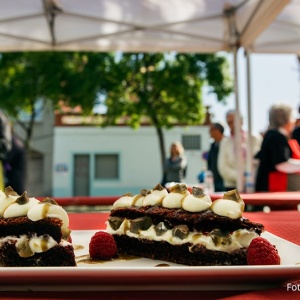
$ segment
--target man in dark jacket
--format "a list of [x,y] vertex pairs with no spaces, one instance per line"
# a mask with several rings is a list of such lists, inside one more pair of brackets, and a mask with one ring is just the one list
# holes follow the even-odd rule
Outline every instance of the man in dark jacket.
[[224,127],[219,123],[215,123],[210,126],[210,134],[214,141],[211,145],[210,149],[208,153],[207,168],[212,171],[214,178],[214,187],[216,192],[224,191],[223,180],[220,174],[219,173],[217,163],[218,161],[219,145],[224,136]]
[[9,152],[5,161],[5,165],[6,185],[11,186],[14,190],[16,192],[21,196],[25,190],[26,163],[26,158],[25,149],[23,144],[21,140],[14,135],[13,134],[12,141],[12,148],[10,152]]

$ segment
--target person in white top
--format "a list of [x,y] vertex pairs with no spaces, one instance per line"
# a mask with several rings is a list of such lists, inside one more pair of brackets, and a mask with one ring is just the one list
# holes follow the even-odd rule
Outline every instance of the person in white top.
[[[226,121],[230,130],[230,137],[223,141],[220,146],[218,158],[218,169],[223,179],[225,191],[226,190],[228,191],[237,188],[237,177],[239,173],[239,168],[242,168],[242,174],[246,173],[247,145],[248,133],[242,129],[243,121],[241,116],[240,119],[240,123],[241,127],[240,131],[241,137],[241,144],[236,146],[235,135],[235,110],[229,110],[226,114]],[[251,144],[253,159],[256,153],[260,150],[262,139],[260,135],[255,135],[251,134]],[[240,157],[241,159],[241,166],[237,166],[237,161],[238,151],[241,151]]]

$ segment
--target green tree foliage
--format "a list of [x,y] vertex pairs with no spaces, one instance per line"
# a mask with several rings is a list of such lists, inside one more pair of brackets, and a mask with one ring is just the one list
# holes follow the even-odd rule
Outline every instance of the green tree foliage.
[[70,53],[65,59],[65,75],[62,80],[60,93],[59,97],[68,105],[72,107],[80,105],[84,113],[90,114],[98,100],[100,93],[105,94],[107,86],[107,79],[110,75],[110,69],[114,62],[114,55],[110,53],[84,52],[76,52],[74,53]]
[[31,104],[41,98],[46,98],[44,97],[54,98],[53,101],[58,101],[54,96],[58,94],[61,90],[60,79],[63,75],[64,69],[64,57],[63,55],[51,52],[39,53],[40,52],[24,53],[18,52],[20,53],[5,53],[1,55],[0,66],[0,74],[1,84],[0,88],[1,106],[5,108],[11,115],[17,115],[20,109],[25,110],[31,109]]
[[[28,149],[33,133],[33,126],[35,119],[43,105],[36,106],[38,101],[45,103],[48,101],[52,102],[53,107],[57,107],[58,103],[63,100],[70,106],[81,105],[84,110],[91,112],[96,100],[96,96],[100,89],[101,79],[105,65],[105,61],[111,56],[105,53],[57,52],[18,52],[14,53],[3,53],[0,57],[0,109],[4,109],[15,121],[19,123],[26,133],[25,144]],[[21,111],[29,113],[30,118],[29,122],[22,122],[18,117]]]
[[202,89],[203,85],[208,84],[211,88],[211,92],[215,93],[219,101],[225,101],[226,97],[232,92],[232,82],[229,75],[229,71],[227,60],[222,56],[211,54],[185,54],[179,53],[175,54],[157,53],[124,53],[119,55],[114,66],[110,71],[106,102],[108,108],[107,113],[107,119],[105,125],[109,125],[117,123],[121,118],[134,128],[138,127],[144,120],[146,116],[148,121],[155,127],[158,135],[162,164],[163,164],[166,155],[162,128],[170,128],[176,124],[202,124],[204,117],[204,109],[202,101]]
[[20,122],[20,124],[26,132],[26,144],[27,148],[32,135],[33,124],[38,113],[36,106],[37,101],[42,101],[46,99],[52,99],[53,103],[58,101],[57,95],[61,92],[61,83],[60,78],[63,77],[64,69],[64,55],[49,52],[43,53],[36,52],[28,53],[5,53],[1,55],[0,66],[0,108],[6,110],[10,116],[15,118],[19,122],[18,115],[21,110],[29,113],[30,119],[28,123],[24,123]]
[[16,53],[3,53],[0,57],[0,108],[4,109],[17,120],[18,113],[25,110],[31,115],[30,122],[22,125],[27,135],[26,139],[28,145],[32,136],[32,130],[35,118],[37,114],[36,101],[51,101],[55,108],[61,99],[68,105],[73,106],[80,105],[85,113],[91,113],[96,102],[101,98],[107,107],[107,114],[103,126],[116,124],[121,119],[133,128],[137,128],[145,119],[156,128],[159,141],[162,163],[165,158],[165,149],[163,133],[164,128],[168,129],[177,124],[202,124],[204,117],[204,109],[202,101],[202,89],[204,85],[208,85],[212,93],[215,93],[219,101],[225,101],[226,97],[232,92],[232,83],[226,58],[215,54],[152,53],[107,53],[85,52],[20,52]]

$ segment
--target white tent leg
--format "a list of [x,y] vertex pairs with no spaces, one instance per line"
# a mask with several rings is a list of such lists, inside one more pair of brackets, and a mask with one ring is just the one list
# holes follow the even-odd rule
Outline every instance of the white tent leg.
[[247,104],[248,126],[248,130],[247,149],[246,166],[246,170],[249,176],[246,188],[246,192],[253,192],[254,190],[254,178],[255,174],[254,173],[253,158],[254,154],[253,152],[252,137],[251,139],[252,133],[252,103],[251,82],[251,57],[250,52],[246,51],[245,50],[246,60],[247,92]]
[[[236,46],[233,52],[234,58],[234,77],[235,85],[234,83],[235,91],[235,124],[234,122],[235,130],[235,141],[236,149],[240,150],[241,148],[238,146],[241,145],[241,117],[239,105],[239,97],[238,76],[238,62],[237,55],[238,49]],[[239,192],[243,192],[243,182],[244,184],[243,175],[243,169],[242,151],[236,151],[237,167],[237,186],[236,186]]]
[[[247,90],[247,103],[248,123],[248,133],[250,137],[252,134],[252,102],[251,83],[251,62],[250,53],[247,51],[245,52],[246,56],[246,62]],[[252,148],[252,142],[250,138],[248,144],[250,146],[249,151],[250,157],[253,157]],[[249,164],[249,161],[247,165],[247,170],[252,171],[252,164]]]

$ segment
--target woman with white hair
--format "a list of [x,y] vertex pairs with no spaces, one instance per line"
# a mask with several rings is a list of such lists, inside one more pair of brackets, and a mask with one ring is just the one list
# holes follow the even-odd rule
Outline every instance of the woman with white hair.
[[300,171],[300,150],[297,141],[290,138],[294,127],[293,107],[285,104],[276,104],[271,107],[269,111],[269,128],[264,137],[261,149],[257,155],[259,163],[256,180],[256,191],[289,191],[300,190],[300,174],[296,173]]

